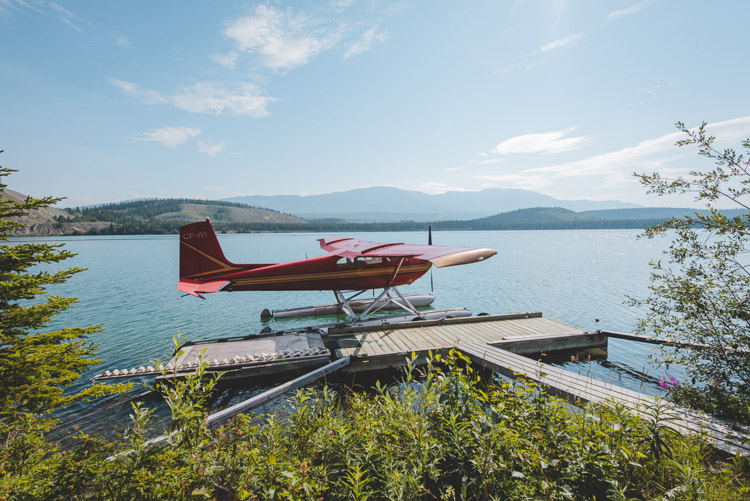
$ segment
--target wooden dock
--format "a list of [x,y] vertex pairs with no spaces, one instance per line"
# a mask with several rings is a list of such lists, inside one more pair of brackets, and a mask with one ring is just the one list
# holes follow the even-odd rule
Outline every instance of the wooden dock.
[[600,334],[590,333],[563,323],[543,317],[539,312],[502,315],[490,315],[461,318],[449,318],[431,321],[420,321],[381,326],[329,329],[326,338],[326,345],[333,353],[335,358],[350,357],[352,363],[341,372],[355,372],[386,369],[404,366],[413,352],[423,361],[430,351],[435,352],[446,351],[459,343],[481,343],[524,355],[543,353],[547,354],[594,349],[607,349],[607,337]]
[[186,343],[165,367],[143,366],[137,368],[108,370],[93,377],[94,381],[121,379],[135,377],[162,376],[166,367],[168,377],[188,375],[196,370],[200,360],[207,364],[206,373],[223,372],[225,378],[263,377],[271,374],[323,366],[334,360],[351,357],[351,363],[340,372],[349,373],[390,369],[405,366],[412,353],[417,354],[419,364],[425,362],[429,352],[445,352],[457,344],[479,342],[524,355],[565,353],[607,348],[607,336],[582,330],[542,316],[540,312],[499,315],[459,316],[428,320],[414,320],[372,319],[363,325],[311,327],[287,331],[270,332]]
[[582,402],[604,403],[608,401],[617,403],[626,407],[636,414],[648,419],[649,411],[659,406],[663,409],[662,416],[669,419],[663,423],[681,434],[702,434],[718,449],[733,455],[737,453],[744,456],[750,456],[750,427],[734,427],[725,422],[700,412],[678,406],[670,402],[587,377],[497,348],[481,342],[459,342],[455,347],[470,358],[472,362],[511,378],[522,378],[540,383],[548,393],[561,397],[574,404]]

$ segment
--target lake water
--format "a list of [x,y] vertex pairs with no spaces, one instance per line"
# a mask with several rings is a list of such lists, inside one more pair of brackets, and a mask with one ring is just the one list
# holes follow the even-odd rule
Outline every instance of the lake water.
[[[176,289],[178,274],[178,235],[162,236],[76,237],[32,240],[63,244],[78,256],[63,263],[88,269],[61,285],[49,288],[51,293],[79,298],[80,303],[55,318],[53,327],[85,326],[101,323],[105,330],[94,339],[100,346],[96,356],[103,362],[78,382],[77,388],[89,384],[88,378],[102,371],[146,365],[155,360],[168,360],[172,351],[172,338],[180,332],[188,341],[256,333],[268,325],[276,331],[320,322],[312,318],[260,321],[260,313],[264,308],[277,309],[334,302],[332,292],[242,292],[209,294],[206,300],[183,296]],[[650,259],[659,259],[668,242],[664,240],[638,239],[639,230],[566,230],[558,231],[506,231],[434,232],[434,244],[495,248],[499,254],[484,262],[451,268],[433,269],[435,308],[466,307],[475,314],[485,312],[493,314],[541,311],[545,316],[590,331],[600,329],[630,332],[643,312],[623,304],[626,296],[645,297],[648,292]],[[656,380],[664,373],[647,359],[654,347],[641,343],[610,339],[608,360],[566,365],[570,369],[655,395],[660,391]],[[322,254],[316,240],[330,234],[301,233],[277,234],[235,234],[218,236],[228,258],[235,262],[283,262]],[[360,239],[389,242],[426,243],[427,232],[346,234]],[[121,401],[123,397],[72,406],[61,415],[67,421]],[[256,386],[224,393],[217,406],[231,404],[263,389]],[[430,291],[430,273],[402,291],[417,294]],[[128,420],[109,411],[103,414],[116,421],[117,427]],[[116,411],[127,416],[128,406]]]

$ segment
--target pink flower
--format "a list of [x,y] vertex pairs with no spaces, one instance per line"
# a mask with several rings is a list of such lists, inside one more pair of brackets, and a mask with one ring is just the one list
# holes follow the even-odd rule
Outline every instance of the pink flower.
[[659,379],[659,384],[665,391],[669,391],[675,389],[680,386],[679,385],[679,381],[675,378],[673,376],[667,375],[669,382],[663,379]]

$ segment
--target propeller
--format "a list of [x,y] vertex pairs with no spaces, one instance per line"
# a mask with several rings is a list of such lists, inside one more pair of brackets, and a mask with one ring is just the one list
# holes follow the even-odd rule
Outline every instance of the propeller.
[[[430,277],[431,289],[431,293],[434,294],[433,272],[432,267],[431,266],[430,269]],[[433,245],[432,242],[432,234],[431,225],[429,225],[428,228],[428,245]]]

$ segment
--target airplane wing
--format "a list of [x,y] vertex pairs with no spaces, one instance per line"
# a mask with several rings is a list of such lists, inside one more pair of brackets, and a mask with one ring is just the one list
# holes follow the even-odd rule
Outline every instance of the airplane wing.
[[368,257],[412,257],[432,262],[436,267],[442,267],[466,264],[481,261],[498,253],[494,249],[407,244],[399,243],[386,244],[349,238],[344,239],[319,239],[321,248],[331,253],[345,258]]
[[178,284],[177,289],[188,294],[204,299],[199,293],[213,293],[219,291],[228,285],[231,282],[227,280],[209,281],[205,281],[185,279],[180,279]]

